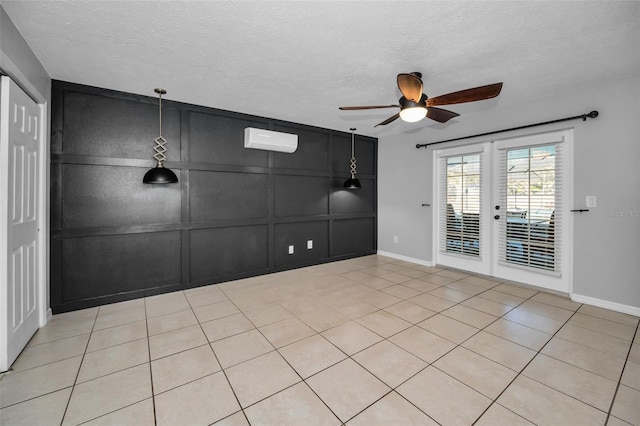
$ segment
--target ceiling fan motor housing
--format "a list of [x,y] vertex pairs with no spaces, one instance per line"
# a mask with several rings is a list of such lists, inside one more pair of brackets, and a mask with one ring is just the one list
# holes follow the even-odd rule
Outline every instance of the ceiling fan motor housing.
[[399,103],[401,107],[401,109],[419,107],[426,108],[426,102],[428,98],[426,94],[423,93],[421,97],[419,102],[415,102],[406,98],[403,96],[399,99]]

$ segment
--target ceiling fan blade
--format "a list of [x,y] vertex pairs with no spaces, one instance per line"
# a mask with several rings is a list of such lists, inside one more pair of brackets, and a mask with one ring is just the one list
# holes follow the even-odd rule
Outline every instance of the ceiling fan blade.
[[381,126],[382,125],[386,125],[394,121],[400,117],[399,113],[396,114],[392,116],[380,123],[373,127]]
[[402,73],[397,75],[397,83],[400,90],[405,98],[414,102],[419,102],[422,96],[423,84],[421,78],[413,74]]
[[459,116],[459,114],[451,111],[435,107],[428,107],[426,116],[431,119],[439,122],[444,123],[455,117]]
[[374,109],[389,108],[394,107],[398,108],[401,106],[397,105],[385,105],[383,106],[351,106],[339,107],[340,110],[361,110]]
[[498,96],[504,83],[498,83],[472,88],[443,95],[428,99],[427,102],[427,107],[432,106],[453,104],[470,102],[489,99]]

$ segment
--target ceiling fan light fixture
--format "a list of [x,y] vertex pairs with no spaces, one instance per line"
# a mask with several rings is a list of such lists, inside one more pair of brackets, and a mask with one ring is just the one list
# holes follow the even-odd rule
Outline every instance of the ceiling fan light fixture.
[[420,106],[414,107],[406,108],[402,109],[399,114],[401,119],[406,122],[410,122],[411,123],[419,121],[425,118],[427,114],[427,108]]
[[499,95],[503,86],[502,82],[472,88],[449,93],[429,99],[423,91],[422,74],[419,72],[399,73],[397,77],[398,88],[402,94],[398,105],[356,106],[339,107],[340,110],[364,110],[384,108],[400,107],[400,111],[387,119],[375,125],[375,127],[386,125],[393,122],[399,118],[403,121],[412,123],[427,118],[440,123],[445,123],[460,115],[455,112],[440,108],[441,105],[455,104],[479,101],[493,98]]

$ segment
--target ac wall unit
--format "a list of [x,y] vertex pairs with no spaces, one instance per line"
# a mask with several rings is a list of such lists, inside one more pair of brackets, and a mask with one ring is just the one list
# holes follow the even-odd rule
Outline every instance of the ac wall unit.
[[266,150],[292,153],[296,151],[298,144],[298,135],[278,132],[255,128],[247,127],[244,132],[244,147],[246,148]]

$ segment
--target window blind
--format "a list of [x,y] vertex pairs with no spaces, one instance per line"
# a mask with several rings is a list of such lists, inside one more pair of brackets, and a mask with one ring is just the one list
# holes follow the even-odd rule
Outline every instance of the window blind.
[[498,149],[498,165],[500,172],[499,186],[498,190],[500,207],[498,225],[499,263],[560,273],[560,241],[562,217],[562,168],[562,143],[544,145]]
[[479,257],[482,242],[481,237],[481,219],[483,200],[483,196],[481,192],[483,175],[482,170],[484,153],[474,153],[440,158],[440,198],[439,202],[440,216],[439,230],[440,234],[440,251],[450,254],[459,254],[465,256]]

